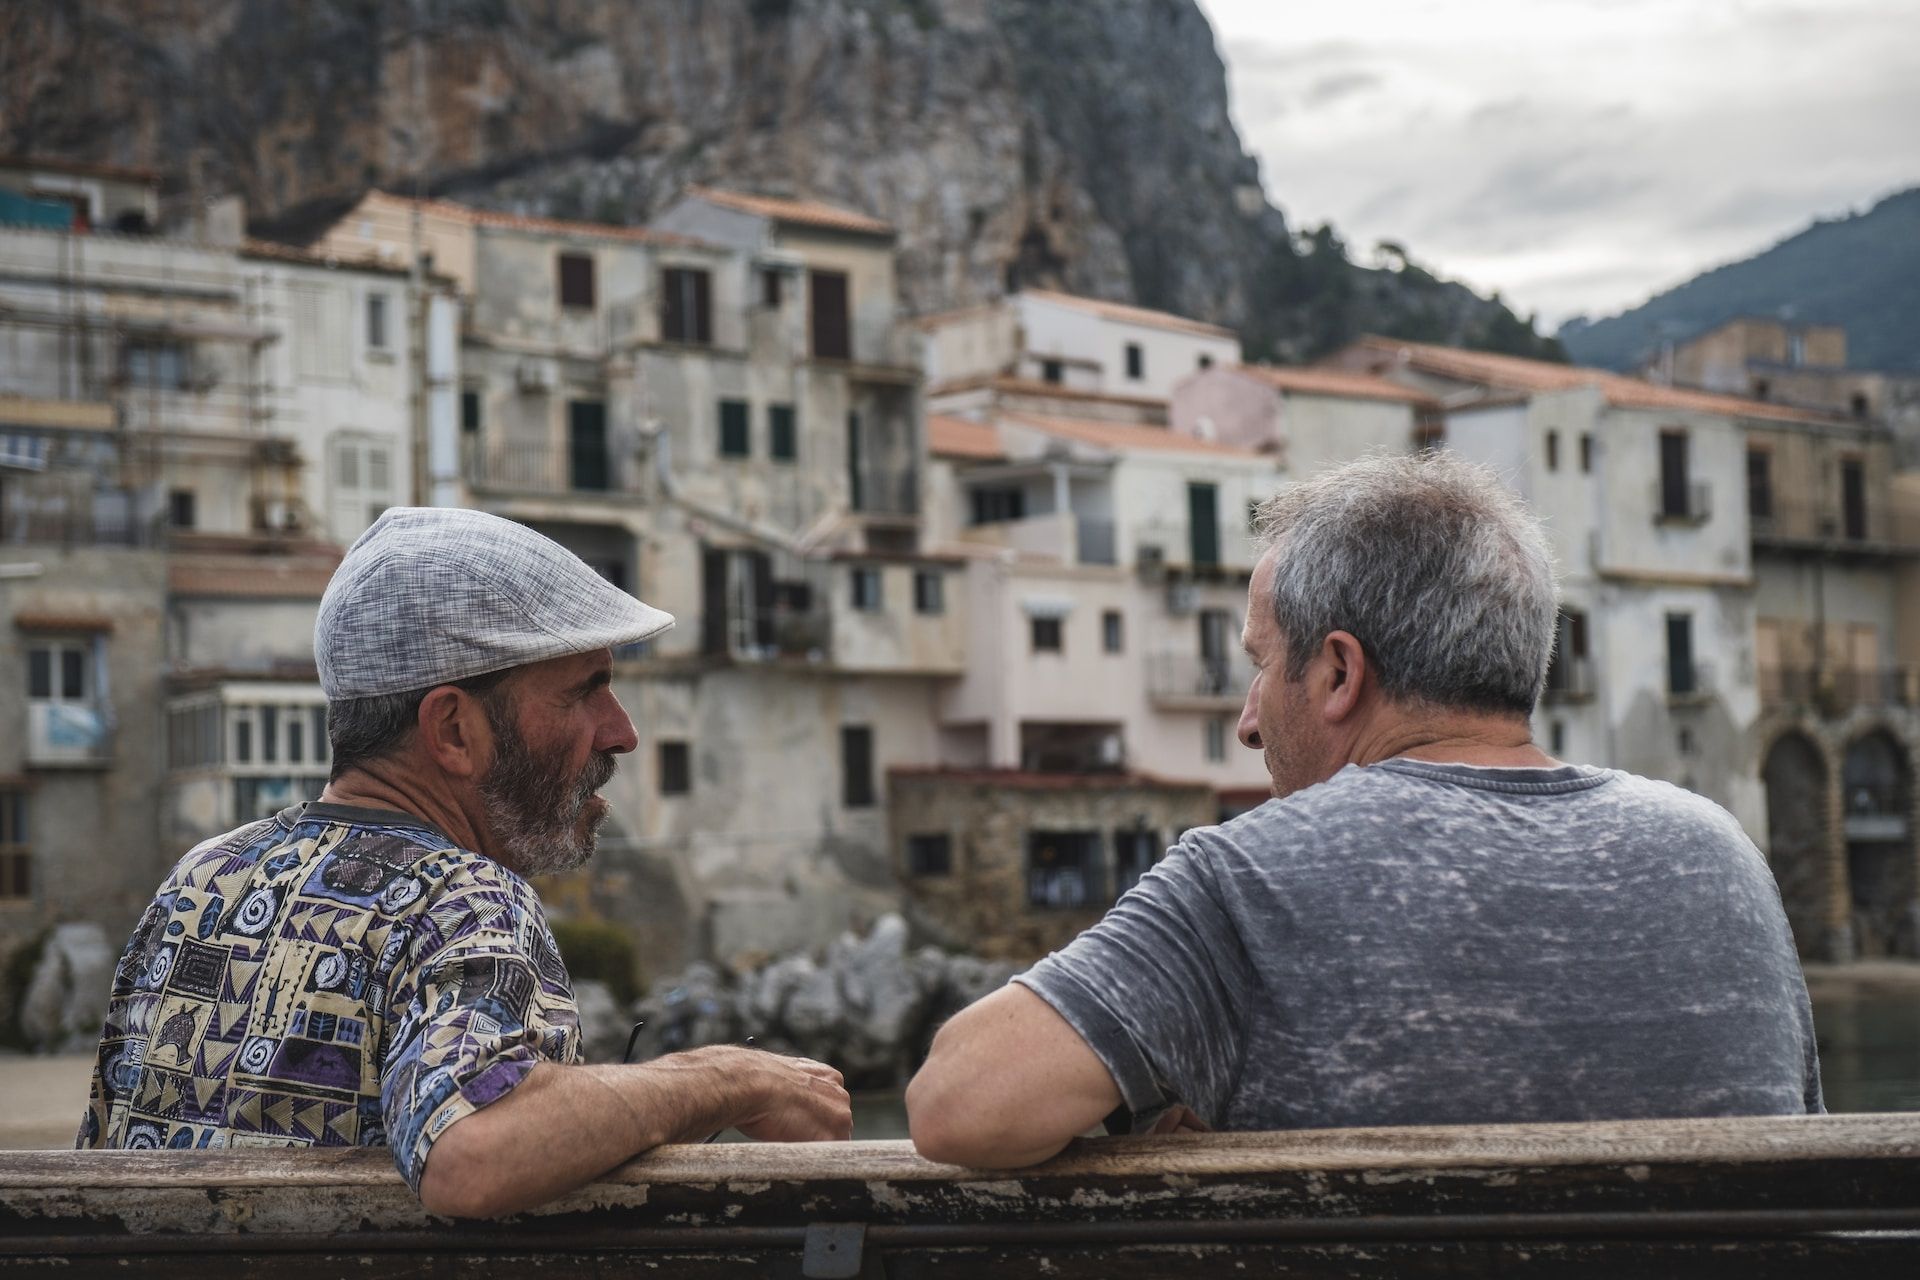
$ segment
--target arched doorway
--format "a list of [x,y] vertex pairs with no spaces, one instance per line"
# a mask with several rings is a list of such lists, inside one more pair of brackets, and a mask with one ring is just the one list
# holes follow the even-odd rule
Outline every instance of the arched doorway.
[[1790,732],[1777,739],[1768,751],[1762,771],[1767,794],[1768,856],[1799,952],[1806,958],[1823,958],[1831,890],[1829,883],[1829,836],[1827,826],[1827,763],[1816,745],[1803,733]]
[[1911,827],[1912,799],[1912,768],[1905,748],[1888,732],[1878,729],[1848,744],[1842,770],[1849,899],[1856,952],[1861,957],[1884,956],[1913,951],[1909,906],[1915,893]]

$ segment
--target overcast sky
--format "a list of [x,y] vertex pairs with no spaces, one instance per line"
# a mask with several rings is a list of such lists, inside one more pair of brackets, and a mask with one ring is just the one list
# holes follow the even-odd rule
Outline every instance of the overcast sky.
[[1268,193],[1298,228],[1330,220],[1362,263],[1382,238],[1402,243],[1416,260],[1483,290],[1497,289],[1521,312],[1537,311],[1547,332],[1573,314],[1611,315],[1712,266],[1751,255],[1824,215],[1846,214],[1920,180],[1920,0],[1202,0],[1227,65],[1233,113],[1244,143],[1260,160]]

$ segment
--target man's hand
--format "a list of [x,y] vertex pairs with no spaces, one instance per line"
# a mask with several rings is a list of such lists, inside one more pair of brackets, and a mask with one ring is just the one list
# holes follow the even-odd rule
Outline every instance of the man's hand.
[[1150,1136],[1184,1132],[1206,1133],[1213,1131],[1199,1116],[1184,1105],[1176,1104],[1168,1109],[1147,1132]]
[[825,1064],[809,1059],[748,1050],[762,1059],[757,1068],[765,1075],[766,1104],[733,1125],[747,1137],[763,1141],[785,1142],[845,1140],[852,1136],[850,1101],[840,1072]]

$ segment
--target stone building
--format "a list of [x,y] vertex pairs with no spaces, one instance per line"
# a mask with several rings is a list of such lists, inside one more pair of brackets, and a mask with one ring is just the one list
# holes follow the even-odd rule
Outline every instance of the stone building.
[[935,697],[962,674],[966,597],[957,587],[960,560],[922,550],[923,417],[916,334],[899,318],[892,228],[858,213],[811,202],[693,187],[648,228],[553,221],[370,194],[316,243],[315,250],[405,260],[419,246],[457,284],[462,314],[458,485],[432,496],[506,514],[558,539],[613,581],[677,615],[679,626],[620,660],[614,686],[634,718],[642,743],[606,790],[615,810],[596,859],[580,877],[548,887],[559,902],[631,925],[649,970],[674,969],[693,957],[775,953],[816,944],[896,902],[886,827],[886,764],[936,760]]
[[[293,800],[312,793],[310,770],[293,786],[249,790],[233,706],[204,682],[213,674],[300,683],[294,704],[316,703],[311,650],[312,605],[339,552],[324,539],[354,537],[383,505],[409,498],[418,339],[408,319],[424,289],[393,266],[328,260],[243,239],[235,206],[181,226],[162,225],[151,178],[114,171],[68,173],[64,201],[50,198],[44,166],[14,161],[0,169],[0,263],[0,622],[20,643],[8,645],[1,712],[19,726],[0,753],[6,854],[0,947],[11,947],[53,921],[90,920],[123,934],[167,866],[194,841],[257,813],[267,797]],[[232,606],[250,583],[304,576],[305,620],[284,625],[251,600]]]

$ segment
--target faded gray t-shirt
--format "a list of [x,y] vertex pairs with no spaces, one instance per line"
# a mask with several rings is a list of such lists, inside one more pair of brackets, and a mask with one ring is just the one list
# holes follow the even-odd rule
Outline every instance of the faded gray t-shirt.
[[1600,768],[1509,769],[1393,761],[1357,768],[1217,826],[1192,830],[1099,924],[1016,979],[1057,1009],[1105,1063],[1136,1116],[1180,1100],[1215,1128],[1258,1129],[1822,1112],[1811,1006],[1775,884],[1759,852],[1723,808],[1670,785]]

